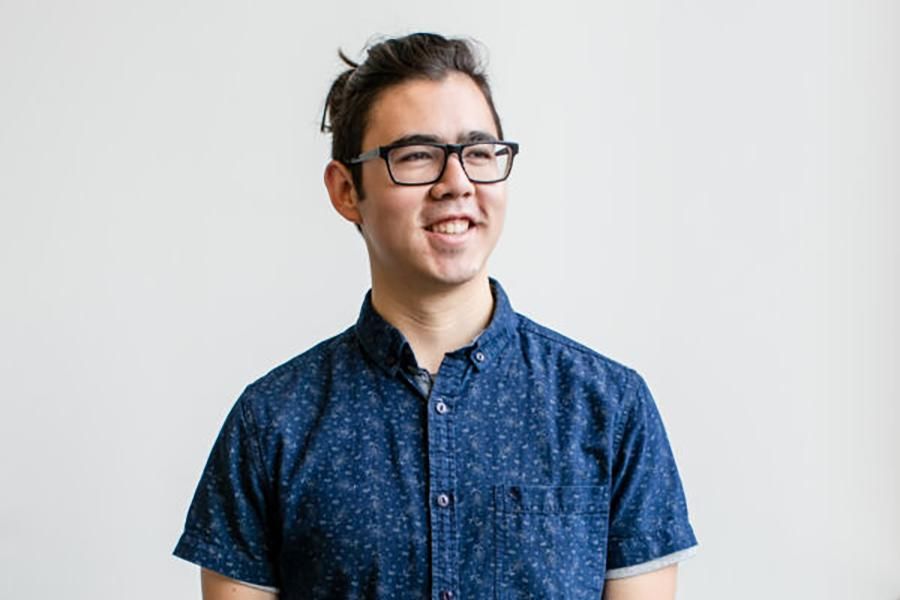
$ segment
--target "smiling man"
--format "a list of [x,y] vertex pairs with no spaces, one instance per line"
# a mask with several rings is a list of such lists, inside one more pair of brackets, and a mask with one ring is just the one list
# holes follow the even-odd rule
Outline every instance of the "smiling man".
[[506,185],[519,145],[505,140],[487,81],[470,43],[430,34],[417,34],[372,45],[364,62],[347,70],[334,82],[326,105],[334,142],[324,181],[335,210],[360,230],[368,251],[372,284],[355,325],[279,367],[248,387],[226,420],[200,482],[175,554],[201,566],[204,599],[398,598],[448,600],[461,598],[674,599],[676,565],[696,548],[677,469],[658,413],[644,381],[633,371],[514,312],[500,284],[488,276],[488,259],[502,231],[507,201]]

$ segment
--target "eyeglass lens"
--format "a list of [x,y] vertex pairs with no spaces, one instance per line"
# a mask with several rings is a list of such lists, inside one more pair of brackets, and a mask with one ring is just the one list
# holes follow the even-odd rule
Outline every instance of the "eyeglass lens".
[[[435,182],[440,176],[445,164],[447,149],[439,146],[421,145],[411,145],[394,148],[388,153],[388,162],[393,178],[399,183],[417,184]],[[462,159],[464,170],[471,181],[482,183],[500,181],[508,175],[512,162],[512,152],[510,147],[504,144],[492,143],[483,143],[464,147],[462,151]]]

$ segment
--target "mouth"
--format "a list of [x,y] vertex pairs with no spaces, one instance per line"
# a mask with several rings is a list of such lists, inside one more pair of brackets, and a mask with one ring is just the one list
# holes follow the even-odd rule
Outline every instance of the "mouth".
[[475,226],[468,218],[455,218],[433,223],[424,229],[433,233],[437,233],[447,235],[461,235],[466,233],[471,228]]

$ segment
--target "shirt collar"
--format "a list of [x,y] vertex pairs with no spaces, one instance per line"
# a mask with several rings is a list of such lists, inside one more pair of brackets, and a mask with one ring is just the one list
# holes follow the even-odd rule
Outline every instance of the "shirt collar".
[[[367,354],[382,368],[393,376],[399,368],[416,364],[411,347],[401,332],[385,320],[372,306],[371,289],[365,296],[356,325],[356,333],[361,345]],[[455,356],[467,356],[478,370],[482,370],[495,363],[494,359],[502,347],[506,338],[516,327],[516,315],[505,292],[499,282],[491,278],[490,285],[494,301],[493,313],[489,324],[472,343],[448,354]]]

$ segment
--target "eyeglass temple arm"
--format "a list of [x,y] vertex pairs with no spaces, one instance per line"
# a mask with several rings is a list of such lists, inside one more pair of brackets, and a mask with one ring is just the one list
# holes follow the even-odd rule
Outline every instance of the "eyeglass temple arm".
[[351,164],[356,164],[361,163],[378,157],[381,155],[382,147],[376,147],[348,161]]

